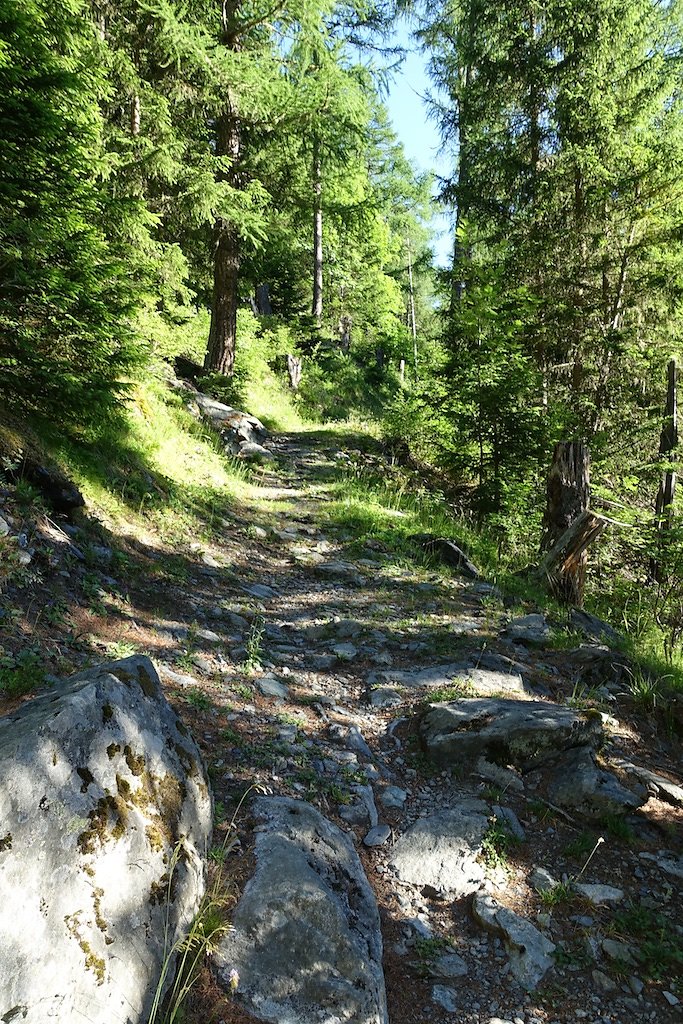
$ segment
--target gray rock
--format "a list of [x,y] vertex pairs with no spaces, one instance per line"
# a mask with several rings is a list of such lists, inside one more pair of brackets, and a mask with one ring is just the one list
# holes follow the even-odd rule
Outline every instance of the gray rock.
[[429,884],[439,891],[445,891],[457,897],[467,895],[477,890],[485,877],[485,867],[478,859],[483,838],[488,828],[488,808],[482,801],[464,800],[455,808],[420,819],[404,833],[393,848],[390,864],[401,880],[422,887]]
[[609,958],[632,966],[635,965],[632,948],[628,944],[609,938],[602,939],[602,950]]
[[193,391],[191,395],[190,406],[218,432],[226,445],[234,452],[244,443],[258,442],[266,437],[268,432],[262,423],[255,417],[226,405],[199,392]]
[[465,553],[454,541],[431,534],[417,534],[409,538],[422,548],[422,550],[436,558],[441,562],[457,570],[461,575],[473,580],[477,580],[480,574],[478,569]]
[[548,640],[550,635],[550,629],[543,615],[536,613],[513,619],[504,630],[505,637],[515,642],[526,644],[541,644]]
[[255,680],[256,686],[260,693],[264,696],[285,699],[289,696],[289,687],[284,683],[272,676],[264,676]]
[[603,972],[595,968],[591,973],[594,984],[599,991],[605,994],[610,994],[616,991],[618,986],[610,977]]
[[10,526],[4,518],[0,517],[0,536],[7,536],[10,532]]
[[332,649],[333,652],[338,659],[344,661],[351,661],[357,656],[358,652],[357,648],[352,643],[342,643],[334,645]]
[[535,866],[529,877],[529,884],[538,892],[542,892],[550,890],[556,887],[557,881],[546,869],[540,866]]
[[316,670],[323,671],[331,668],[336,662],[335,656],[330,654],[314,654],[309,656],[309,662],[312,668]]
[[540,701],[476,698],[429,705],[420,725],[420,732],[430,755],[440,763],[461,762],[465,759],[482,756],[511,763],[527,769],[556,755],[558,751],[580,745],[597,744],[602,736],[602,725],[599,714],[584,714],[571,709]]
[[383,845],[387,842],[391,835],[391,828],[387,825],[377,825],[368,832],[363,839],[363,842],[366,847],[375,847]]
[[[204,860],[212,828],[212,811],[207,779],[198,749],[164,697],[156,671],[149,659],[139,656],[93,668],[67,680],[0,721],[0,928],[3,950],[0,965],[0,1015],[34,1024],[50,1020],[86,1020],[100,1024],[147,1021],[165,957],[165,929],[169,948],[186,934],[204,890]],[[180,842],[183,853],[179,859],[172,855]],[[172,886],[169,878],[173,858]]]
[[349,619],[343,619],[333,624],[335,634],[341,639],[349,639],[354,638],[360,634],[363,628],[362,624],[355,620]]
[[230,970],[236,970],[241,978],[237,998],[260,1019],[285,1024],[331,1024],[342,1020],[351,1024],[388,1024],[382,964],[382,945],[379,916],[375,899],[350,839],[308,804],[284,798],[258,798],[254,811],[264,824],[255,836],[256,873],[247,885],[231,920],[232,928],[220,945],[216,960],[219,980],[228,991],[230,987]]
[[193,677],[187,674],[177,672],[173,670],[167,665],[159,663],[157,667],[161,678],[172,685],[184,688],[197,687],[197,680]]
[[662,870],[666,873],[679,878],[683,878],[683,855],[677,857],[673,854],[667,851],[659,851],[656,855],[645,852],[639,854],[641,859],[652,861]]
[[619,762],[619,767],[638,778],[641,782],[648,783],[656,788],[661,799],[675,806],[683,807],[683,788],[670,780],[641,766],[637,766],[629,762]]
[[400,705],[403,701],[403,698],[399,692],[393,689],[386,687],[376,687],[370,690],[369,699],[370,703],[373,707],[382,708]]
[[274,588],[263,584],[252,584],[242,586],[242,590],[250,595],[263,600],[276,596],[277,592]]
[[408,795],[406,791],[396,786],[388,786],[379,794],[379,799],[383,806],[388,809],[401,809],[405,803]]
[[506,908],[499,905],[489,896],[477,892],[473,902],[473,913],[477,921],[484,927],[502,936],[510,959],[510,970],[522,987],[529,991],[535,989],[553,964],[552,955],[556,947],[533,924]]
[[223,638],[214,631],[206,628],[201,628],[196,630],[196,636],[208,643],[219,644],[223,642]]
[[580,883],[578,882],[574,884],[574,888],[591,903],[595,906],[600,906],[608,904],[620,902],[624,897],[624,892],[618,888],[603,884]]
[[351,563],[336,560],[332,561],[318,563],[315,567],[315,571],[325,576],[337,577],[345,579],[350,583],[358,585],[363,583],[364,579],[358,572],[355,566]]
[[525,684],[520,674],[516,672],[501,672],[478,668],[468,668],[464,673],[463,677],[477,696],[488,696],[513,694],[517,696],[523,696],[533,693],[532,689]]
[[664,990],[662,994],[670,1006],[675,1006],[679,1005],[680,1001],[674,994],[666,990]]
[[458,680],[464,683],[467,666],[459,663],[440,665],[420,670],[407,671],[394,669],[379,672],[377,676],[387,682],[393,682],[409,688],[434,688],[452,685]]
[[429,963],[428,968],[430,976],[448,979],[453,979],[459,977],[465,977],[468,973],[468,966],[460,956],[455,953],[445,953],[436,957]]
[[635,996],[639,996],[643,992],[644,988],[644,984],[641,979],[636,976],[630,976],[628,980],[628,984],[631,991]]
[[640,807],[645,801],[645,797],[639,796],[622,786],[613,774],[598,767],[591,751],[586,746],[569,751],[561,757],[554,768],[548,791],[549,799],[557,805],[589,818],[601,818],[609,814],[618,814]]
[[512,770],[488,761],[481,756],[477,761],[475,767],[475,771],[478,775],[497,786],[504,792],[511,790],[512,792],[523,793],[525,788],[523,780]]
[[339,816],[349,824],[353,825],[366,826],[370,819],[367,807],[364,802],[359,802],[339,806]]
[[570,625],[572,629],[582,632],[587,637],[613,645],[619,644],[622,638],[618,632],[609,624],[584,610],[573,608],[570,613]]
[[260,461],[273,460],[274,457],[271,451],[260,444],[256,442],[242,442],[236,450],[232,448],[233,454],[239,459],[247,461]]
[[455,1013],[459,1010],[458,1000],[456,991],[443,985],[434,985],[431,994],[432,1001],[436,1003],[448,1012]]
[[526,833],[515,813],[511,808],[498,805],[493,805],[492,809],[495,816],[505,826],[512,836],[520,842],[526,841]]

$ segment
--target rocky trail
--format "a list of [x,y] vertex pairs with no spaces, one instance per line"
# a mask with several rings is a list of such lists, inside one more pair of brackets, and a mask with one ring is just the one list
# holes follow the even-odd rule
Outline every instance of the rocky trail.
[[[491,581],[468,578],[432,559],[409,559],[364,532],[350,511],[346,522],[328,515],[329,487],[362,453],[342,451],[330,436],[305,434],[271,438],[273,461],[257,472],[258,499],[221,523],[220,543],[181,538],[173,550],[143,539],[119,539],[120,551],[88,539],[86,527],[36,526],[27,548],[39,571],[30,599],[17,590],[2,643],[39,642],[59,653],[60,675],[90,660],[141,653],[153,658],[168,698],[193,735],[208,766],[216,806],[211,866],[228,880],[232,929],[197,984],[187,1020],[421,1024],[541,1024],[583,1022],[680,1021],[683,979],[683,786],[677,777],[680,741],[657,732],[630,695],[628,659],[614,647],[614,634],[589,616],[576,616],[571,649],[562,649],[552,624],[536,609],[512,607]],[[227,996],[233,971],[240,975],[237,996]]]

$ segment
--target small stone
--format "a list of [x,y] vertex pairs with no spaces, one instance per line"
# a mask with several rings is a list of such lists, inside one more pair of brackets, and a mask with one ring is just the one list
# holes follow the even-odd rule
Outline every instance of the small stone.
[[526,833],[513,810],[504,806],[494,805],[492,809],[496,817],[519,842],[524,842],[526,839]]
[[604,904],[620,902],[624,897],[624,892],[617,888],[608,885],[600,884],[577,883],[574,888],[595,906],[600,906]]
[[607,975],[601,971],[596,969],[592,971],[593,981],[597,989],[603,993],[608,994],[616,991],[617,987],[616,983]]
[[635,976],[630,976],[628,980],[628,984],[631,991],[635,996],[639,996],[643,992],[644,984],[641,979]]
[[374,707],[381,708],[399,705],[403,702],[403,698],[399,692],[393,689],[385,687],[379,687],[371,690],[369,696],[370,704]]
[[7,536],[10,532],[10,526],[4,518],[0,517],[0,536]]
[[468,967],[464,960],[458,955],[454,953],[445,953],[434,960],[429,966],[430,976],[451,979],[468,975]]
[[259,599],[267,599],[275,596],[277,592],[272,588],[266,585],[260,584],[242,586],[242,590],[246,593]]
[[602,940],[602,948],[605,954],[611,959],[623,962],[630,965],[634,964],[631,948],[625,943],[608,938]]
[[380,802],[388,809],[401,809],[407,798],[407,792],[399,787],[395,786],[387,786],[379,795]]
[[442,985],[433,986],[431,995],[432,1001],[439,1005],[448,1012],[452,1013],[456,1013],[459,1009],[457,1001],[457,993],[452,989]]
[[390,826],[386,825],[378,825],[371,829],[366,835],[363,840],[363,844],[367,847],[375,847],[383,845],[390,838],[391,832]]
[[336,644],[332,649],[333,652],[339,660],[346,661],[351,661],[357,656],[358,652],[356,647],[350,643],[342,643],[340,644]]
[[369,815],[368,810],[365,804],[360,802],[347,805],[341,805],[339,809],[339,816],[349,824],[356,825],[367,826],[369,819]]
[[668,991],[664,990],[663,995],[666,1000],[671,1006],[675,1006],[679,1005],[680,1001],[674,994]]
[[544,868],[540,866],[535,866],[529,878],[530,885],[538,892],[543,892],[554,888],[558,884],[556,879]]
[[251,529],[252,535],[258,539],[263,540],[267,539],[268,535],[268,531],[261,527],[254,524]]
[[256,687],[263,696],[285,699],[289,696],[289,689],[287,685],[278,680],[273,676],[265,676],[256,680]]
[[197,630],[196,633],[197,637],[209,643],[222,643],[222,637],[210,629],[203,628]]
[[196,653],[191,656],[192,663],[203,673],[209,675],[213,672],[213,665],[205,656],[199,653]]
[[310,656],[309,661],[312,669],[322,671],[329,669],[334,665],[336,660],[334,656],[330,654],[315,654]]

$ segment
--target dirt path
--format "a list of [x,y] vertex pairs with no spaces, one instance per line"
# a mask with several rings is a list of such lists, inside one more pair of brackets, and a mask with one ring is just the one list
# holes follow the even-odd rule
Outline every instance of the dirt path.
[[[131,646],[155,658],[170,697],[202,746],[213,782],[216,805],[215,861],[241,795],[252,785],[310,801],[344,829],[352,832],[381,909],[389,1015],[392,1024],[511,1021],[526,1024],[559,1021],[619,1022],[680,1019],[681,921],[680,879],[661,869],[661,851],[681,855],[681,810],[654,797],[635,815],[585,824],[578,816],[548,807],[542,770],[522,779],[484,777],[468,763],[436,770],[419,743],[416,722],[426,702],[475,693],[471,680],[464,688],[458,669],[477,668],[521,678],[529,695],[554,703],[576,697],[576,666],[564,650],[515,642],[503,634],[509,614],[494,586],[402,557],[364,531],[350,508],[346,520],[329,516],[330,491],[348,457],[329,437],[305,435],[275,437],[272,447],[278,462],[260,475],[257,500],[223,523],[220,543],[204,544],[185,537],[173,555],[173,575],[158,571],[165,558],[153,545],[129,545],[126,587],[101,570],[102,607],[77,608],[97,649]],[[395,843],[416,820],[455,809],[470,797],[487,802],[492,824],[482,855],[490,893],[553,939],[556,964],[535,992],[526,994],[513,979],[503,942],[473,920],[470,896],[456,899],[433,886],[398,882],[390,864]],[[640,733],[631,707],[606,690],[583,698],[611,717],[605,755],[671,768],[671,745]],[[535,864],[550,870],[556,879],[576,877],[600,834],[605,837],[581,880],[618,886],[625,894],[618,906],[595,906],[573,896],[554,905],[543,901],[529,879]],[[206,972],[188,1019],[234,1022],[252,1019],[219,995]],[[237,819],[240,847],[224,866],[236,896],[250,875],[252,834],[247,802]],[[434,959],[450,946],[465,961],[467,974],[445,979],[433,976]],[[510,809],[523,839],[516,842],[496,822],[493,806]],[[605,952],[604,939],[630,942],[632,963]],[[451,991],[455,1009],[435,997],[435,985]],[[364,843],[378,814],[378,846]],[[428,672],[423,685],[412,685],[418,672]],[[81,569],[59,585],[69,589]]]

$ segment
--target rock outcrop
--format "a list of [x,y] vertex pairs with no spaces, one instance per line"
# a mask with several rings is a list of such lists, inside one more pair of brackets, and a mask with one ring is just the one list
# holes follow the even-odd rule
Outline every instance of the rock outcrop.
[[0,1020],[20,1020],[30,1024],[87,1020],[93,1024],[139,1024],[146,1023],[167,952],[188,928],[204,892],[204,856],[211,831],[212,807],[206,776],[197,747],[165,699],[153,664],[145,657],[136,657],[94,668],[70,678],[0,721],[0,988]]
[[256,873],[247,885],[232,918],[232,928],[221,944],[217,961],[219,978],[229,991],[232,971],[239,973],[239,997],[258,1018],[280,1024],[387,1024],[380,924],[375,898],[350,839],[309,804],[291,799],[260,797],[255,803],[255,814],[264,822],[256,838]]
[[525,770],[552,757],[559,751],[582,745],[597,745],[602,737],[601,719],[597,713],[583,713],[542,701],[475,698],[429,705],[420,727],[423,742],[431,756],[442,763],[459,763],[482,756],[503,764],[514,764]]

